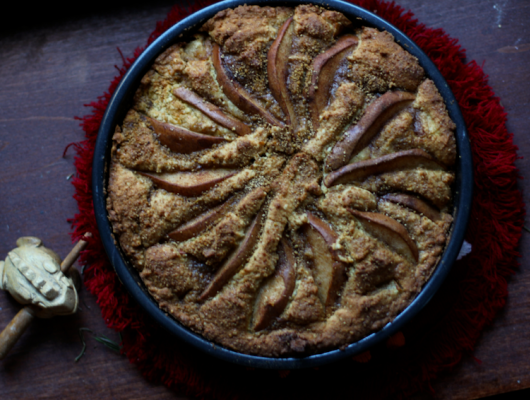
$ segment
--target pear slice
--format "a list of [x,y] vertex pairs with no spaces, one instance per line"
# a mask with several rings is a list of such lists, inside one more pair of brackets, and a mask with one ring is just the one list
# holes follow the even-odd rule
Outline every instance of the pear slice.
[[198,299],[204,301],[216,295],[223,287],[240,269],[247,261],[251,255],[258,240],[263,223],[264,217],[264,209],[257,214],[247,231],[245,237],[224,264],[218,271]]
[[353,46],[358,45],[358,38],[353,35],[345,35],[338,40],[333,46],[326,51],[315,58],[312,65],[312,74],[311,81],[308,93],[308,99],[310,107],[313,126],[315,132],[318,128],[319,124],[319,116],[321,112],[327,105],[329,98],[330,90],[333,83],[336,72],[342,62],[351,51]]
[[418,249],[415,243],[409,235],[405,227],[395,220],[383,214],[371,212],[363,212],[348,208],[349,212],[359,219],[365,229],[376,238],[382,241],[402,255],[412,261],[418,261],[419,255]]
[[311,247],[313,255],[313,276],[318,289],[318,296],[323,304],[326,308],[332,306],[336,301],[339,295],[339,292],[346,279],[345,267],[344,263],[338,260],[332,246],[336,241],[338,236],[327,223],[310,213],[307,213],[309,224],[305,226],[305,232],[309,246]]
[[336,144],[327,158],[326,163],[326,171],[332,171],[347,164],[349,160],[366,146],[389,119],[390,119],[398,112],[413,102],[416,96],[411,93],[400,91],[389,91],[371,103],[367,108],[363,116],[357,124],[349,128],[345,133],[343,139]]
[[361,181],[370,176],[398,170],[412,169],[421,166],[432,169],[443,169],[442,165],[435,161],[433,157],[421,149],[412,149],[398,152],[380,157],[356,162],[345,166],[327,175],[323,182],[327,188],[342,183],[348,183],[354,181]]
[[216,144],[226,142],[225,138],[205,135],[190,131],[184,128],[156,120],[148,117],[148,120],[154,130],[157,134],[160,142],[174,152],[186,154],[210,148]]
[[172,93],[181,100],[193,106],[198,109],[218,124],[233,131],[240,136],[249,134],[251,131],[250,127],[238,120],[225,114],[220,108],[209,102],[208,102],[194,92],[184,87],[178,87]]
[[435,222],[439,221],[442,219],[439,211],[438,211],[425,202],[414,196],[408,195],[406,194],[393,193],[385,195],[382,199],[386,200],[402,205],[411,209],[425,216],[431,220]]
[[166,173],[159,174],[137,171],[138,173],[151,179],[155,185],[170,192],[186,196],[197,196],[210,189],[219,183],[229,178],[240,171],[225,169],[215,169],[196,172],[188,172]]
[[273,96],[278,102],[286,117],[287,123],[293,127],[296,125],[296,114],[291,100],[289,94],[287,86],[287,81],[289,58],[291,51],[294,30],[293,17],[287,19],[279,30],[278,35],[270,47],[268,54],[268,60],[267,69],[270,89]]
[[307,216],[309,225],[319,232],[330,248],[335,243],[338,238],[338,236],[325,221],[324,221],[308,211]]
[[256,301],[254,316],[254,330],[257,331],[264,329],[270,325],[274,319],[278,317],[284,310],[294,290],[296,281],[295,262],[295,257],[292,247],[286,239],[283,237],[279,244],[279,258],[275,273],[266,283],[260,292]]
[[205,230],[212,225],[224,215],[232,203],[231,201],[227,201],[222,204],[195,218],[169,233],[168,237],[177,242],[185,241],[197,235]]
[[222,64],[221,53],[218,44],[214,44],[212,55],[214,67],[216,71],[217,79],[224,93],[232,103],[245,112],[250,114],[259,115],[272,125],[282,127],[286,126],[282,122],[278,120],[268,111],[258,104],[256,100],[252,99],[242,86],[228,76]]

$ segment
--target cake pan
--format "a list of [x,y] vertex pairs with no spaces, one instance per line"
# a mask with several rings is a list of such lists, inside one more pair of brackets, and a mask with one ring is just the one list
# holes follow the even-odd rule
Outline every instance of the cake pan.
[[[107,254],[119,278],[130,294],[149,315],[170,333],[200,350],[223,360],[245,366],[272,369],[293,369],[319,366],[364,352],[376,344],[384,341],[397,332],[431,300],[448,274],[461,248],[469,217],[472,195],[473,181],[471,149],[464,121],[455,98],[444,78],[430,59],[415,43],[399,30],[376,15],[359,7],[342,1],[331,0],[300,1],[292,0],[278,1],[256,0],[228,0],[207,7],[187,17],[164,33],[143,52],[123,77],[108,105],[100,127],[94,153],[92,182],[94,209],[100,235]],[[159,54],[176,42],[186,40],[187,36],[221,10],[241,5],[294,6],[310,3],[341,12],[352,21],[356,20],[367,26],[390,32],[401,46],[418,59],[426,74],[434,82],[445,101],[449,115],[456,125],[457,160],[455,167],[456,178],[453,188],[454,205],[453,216],[454,220],[450,233],[450,240],[434,272],[419,294],[404,311],[382,329],[348,346],[342,350],[337,349],[305,357],[272,358],[238,353],[209,341],[185,327],[161,310],[146,289],[135,268],[125,260],[119,247],[113,236],[107,213],[105,196],[108,176],[108,163],[115,126],[121,124],[132,103],[132,99],[141,79]]]

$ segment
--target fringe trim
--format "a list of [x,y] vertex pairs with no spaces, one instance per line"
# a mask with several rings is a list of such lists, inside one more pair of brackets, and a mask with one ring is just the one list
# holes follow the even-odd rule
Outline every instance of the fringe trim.
[[[251,370],[218,361],[191,349],[169,337],[136,306],[118,280],[103,248],[96,225],[92,203],[91,178],[93,154],[98,130],[107,105],[121,78],[144,48],[138,48],[130,59],[122,56],[123,62],[107,91],[95,101],[86,105],[93,110],[79,120],[87,139],[74,144],[76,175],[72,182],[80,211],[72,220],[72,238],[75,242],[86,232],[92,233],[88,248],[81,254],[80,263],[85,266],[84,281],[88,290],[95,295],[107,325],[122,334],[124,353],[149,381],[162,383],[186,396],[217,399],[257,398],[256,386],[263,397],[292,397],[292,392],[312,398],[320,391],[330,394],[330,381],[337,381],[337,394],[352,389],[359,397],[378,398],[405,398],[419,391],[432,388],[430,384],[437,375],[457,365],[465,354],[470,354],[480,334],[504,305],[508,292],[506,279],[518,266],[516,249],[520,238],[525,213],[522,196],[517,187],[518,172],[514,164],[517,148],[506,128],[506,113],[489,85],[481,67],[473,61],[465,63],[465,51],[441,29],[431,29],[415,20],[413,14],[392,2],[377,0],[350,0],[355,4],[374,12],[403,31],[422,48],[438,67],[450,86],[461,108],[471,139],[475,179],[473,206],[466,240],[474,246],[471,254],[457,263],[446,284],[427,308],[436,310],[435,320],[424,313],[405,329],[407,345],[398,350],[375,355],[372,364],[358,364],[349,360],[315,370],[286,372]],[[164,21],[158,22],[147,42],[147,46],[176,22],[215,1],[202,0],[174,6]],[[251,383],[255,390],[248,391],[241,382]],[[314,376],[312,388],[302,383]]]

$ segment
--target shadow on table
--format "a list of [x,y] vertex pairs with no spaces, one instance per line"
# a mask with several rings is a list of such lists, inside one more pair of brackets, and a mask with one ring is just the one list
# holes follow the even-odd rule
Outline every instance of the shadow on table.
[[152,0],[147,3],[145,0],[122,0],[112,1],[95,0],[84,3],[81,7],[80,3],[72,2],[68,3],[50,2],[14,2],[10,3],[10,11],[4,13],[0,19],[0,36],[19,31],[59,24],[63,21],[69,21],[95,16],[106,15],[118,12],[136,12],[161,6],[171,7],[177,2],[174,0]]

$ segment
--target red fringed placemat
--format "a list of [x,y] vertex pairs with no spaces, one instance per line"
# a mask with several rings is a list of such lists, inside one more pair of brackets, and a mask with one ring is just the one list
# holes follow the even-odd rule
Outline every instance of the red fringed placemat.
[[[352,0],[352,2],[372,11],[396,26],[416,42],[435,63],[450,86],[461,108],[471,139],[475,179],[473,206],[466,240],[474,246],[471,254],[457,262],[440,291],[424,310],[403,331],[407,345],[394,350],[381,346],[372,350],[370,362],[349,359],[313,370],[285,371],[251,370],[214,359],[170,337],[149,319],[129,297],[117,278],[106,256],[98,234],[92,203],[91,180],[93,151],[99,126],[109,100],[122,76],[143,49],[137,49],[132,57],[125,59],[119,75],[112,82],[108,91],[95,102],[88,105],[93,111],[81,119],[87,140],[75,144],[77,176],[73,181],[80,212],[75,216],[73,238],[77,240],[85,231],[93,232],[93,237],[80,262],[86,266],[84,277],[86,286],[96,297],[108,326],[120,332],[123,338],[123,351],[148,379],[165,384],[182,394],[202,398],[317,398],[336,398],[349,393],[359,398],[405,397],[430,386],[430,381],[441,372],[455,366],[465,353],[470,353],[482,330],[504,305],[507,294],[507,278],[517,266],[517,248],[523,223],[524,205],[516,183],[518,176],[514,163],[517,149],[505,127],[506,115],[480,67],[474,61],[466,63],[464,50],[440,29],[428,29],[397,5],[377,0]],[[148,45],[172,25],[191,13],[216,1],[203,1],[186,8],[176,5],[149,37]]]

